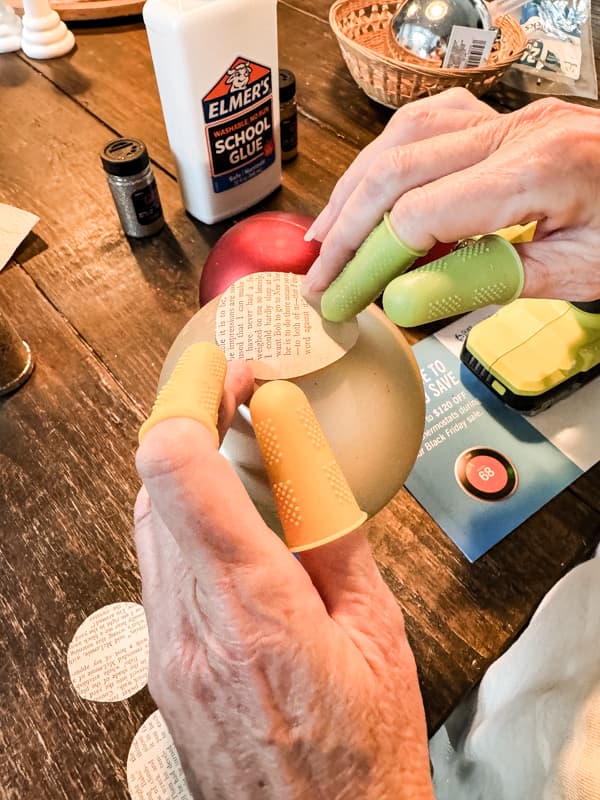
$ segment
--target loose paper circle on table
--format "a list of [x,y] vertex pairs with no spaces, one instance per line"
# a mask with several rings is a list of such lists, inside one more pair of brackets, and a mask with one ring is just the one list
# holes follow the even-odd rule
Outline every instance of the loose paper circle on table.
[[92,614],[78,628],[68,648],[67,659],[69,673],[75,689],[82,698],[99,702],[114,702],[124,700],[139,691],[148,683],[148,629],[143,607],[138,603],[123,602],[105,606]]
[[159,711],[155,711],[143,724],[135,735],[129,751],[127,762],[127,773],[128,787],[132,800],[192,800],[174,743],[162,716]]
[[352,348],[358,339],[359,330],[357,319],[342,323],[330,323],[324,320],[316,309],[312,307],[302,295],[302,276],[291,273],[275,272],[262,272],[248,275],[237,281],[223,293],[219,300],[216,317],[216,342],[223,350],[228,360],[237,359],[251,361],[255,377],[260,380],[289,379],[321,369],[339,360]]

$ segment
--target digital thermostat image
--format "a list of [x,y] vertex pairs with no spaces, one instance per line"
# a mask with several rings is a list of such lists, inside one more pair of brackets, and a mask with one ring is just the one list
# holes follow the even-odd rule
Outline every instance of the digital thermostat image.
[[487,447],[472,447],[460,454],[455,463],[455,476],[457,481],[466,493],[480,500],[493,501],[503,500],[514,492],[518,484],[518,474],[516,468],[506,456],[497,450]]

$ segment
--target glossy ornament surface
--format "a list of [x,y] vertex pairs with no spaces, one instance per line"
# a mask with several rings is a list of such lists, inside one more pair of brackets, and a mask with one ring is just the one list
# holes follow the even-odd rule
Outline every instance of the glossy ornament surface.
[[253,215],[232,226],[216,243],[206,260],[200,280],[199,301],[201,306],[220,294],[239,278],[252,273],[267,271],[306,273],[320,252],[320,242],[304,242],[304,236],[313,220],[310,216],[290,212],[272,211]]
[[493,26],[491,16],[483,0],[407,0],[396,12],[391,21],[391,31],[392,41],[398,45],[398,57],[403,49],[418,58],[430,60],[435,64],[442,63],[453,25],[483,29],[489,29]]
[[[292,380],[304,391],[361,509],[372,516],[390,501],[402,486],[417,456],[423,434],[425,406],[421,376],[411,349],[400,330],[388,320],[380,309],[372,305],[358,315],[359,336],[355,345],[347,354],[326,368],[297,377]],[[233,465],[262,516],[273,529],[281,532],[272,494],[252,426],[248,409],[243,405],[237,413],[232,426],[222,445],[222,452]],[[215,341],[215,324],[218,302],[216,297],[197,312],[181,331],[168,353],[161,375],[159,385],[165,382],[185,349],[197,341]]]

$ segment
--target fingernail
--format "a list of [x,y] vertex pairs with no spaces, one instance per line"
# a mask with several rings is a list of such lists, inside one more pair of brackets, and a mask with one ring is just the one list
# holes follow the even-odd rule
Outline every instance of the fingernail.
[[314,233],[314,223],[306,232],[303,238],[306,243],[310,242],[315,238]]
[[317,216],[312,223],[306,232],[304,236],[304,241],[308,242],[312,241],[317,238],[317,234],[321,225],[321,221],[323,218],[327,207],[325,207]]

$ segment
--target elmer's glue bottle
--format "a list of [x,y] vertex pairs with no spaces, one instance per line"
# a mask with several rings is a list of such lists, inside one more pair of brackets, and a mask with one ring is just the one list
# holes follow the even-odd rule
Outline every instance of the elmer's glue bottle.
[[185,209],[200,221],[210,224],[231,216],[253,205],[277,188],[281,182],[281,158],[279,146],[279,105],[276,0],[146,0],[143,11],[170,146],[174,156]]

